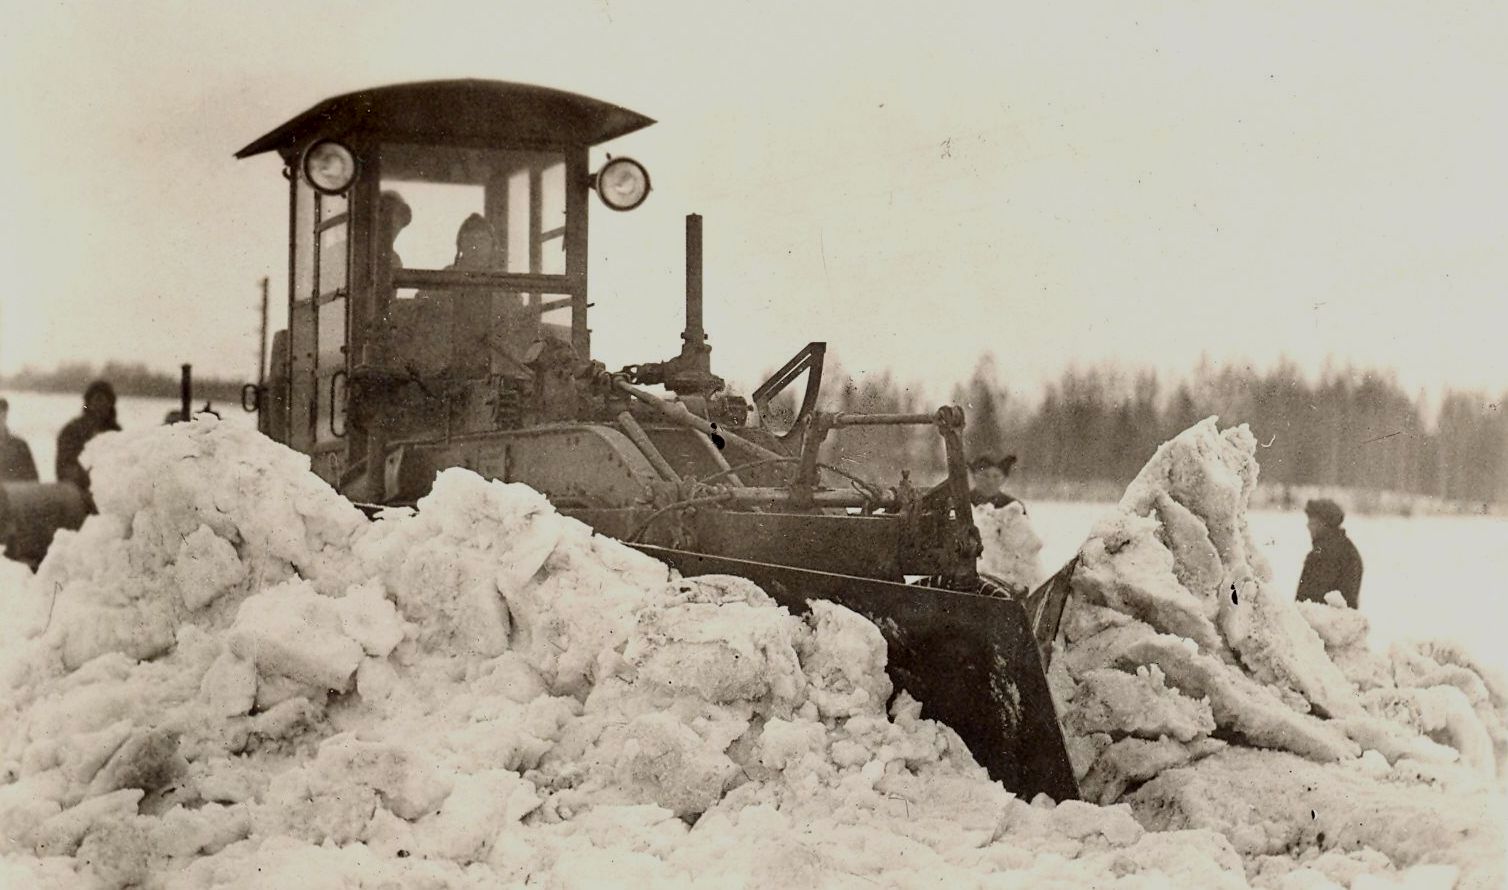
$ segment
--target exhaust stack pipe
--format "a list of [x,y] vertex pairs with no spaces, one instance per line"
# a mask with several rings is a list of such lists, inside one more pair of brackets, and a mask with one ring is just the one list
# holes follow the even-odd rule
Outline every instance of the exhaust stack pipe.
[[638,366],[632,381],[647,385],[662,385],[681,397],[708,397],[724,389],[725,382],[710,371],[710,350],[703,322],[702,251],[702,216],[690,213],[686,218],[686,325],[681,335],[683,343],[679,354],[666,361]]
[[703,323],[703,293],[702,270],[703,266],[702,217],[698,214],[689,214],[686,218],[686,327],[682,334],[683,344],[682,354],[690,368],[702,372],[710,372],[710,352]]
[[644,379],[647,383],[664,383],[671,391],[683,396],[706,396],[722,389],[725,381],[710,372],[710,348],[703,323],[702,250],[702,216],[690,213],[686,218],[686,326],[682,334],[683,343],[679,355],[663,364],[660,378],[654,380]]

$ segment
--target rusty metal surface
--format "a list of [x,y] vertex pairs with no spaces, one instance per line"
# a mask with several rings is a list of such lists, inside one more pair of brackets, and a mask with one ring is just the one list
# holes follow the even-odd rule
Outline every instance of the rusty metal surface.
[[898,517],[811,514],[749,513],[702,510],[689,523],[698,552],[840,574],[899,581],[904,577],[898,561],[898,542],[905,525]]
[[610,426],[593,424],[564,424],[557,426],[491,433],[473,438],[459,437],[436,443],[411,443],[402,445],[402,463],[412,462],[411,467],[389,468],[386,475],[401,480],[399,490],[387,492],[387,501],[411,502],[426,493],[435,473],[447,467],[465,467],[491,479],[526,483],[556,502],[573,502],[605,507],[623,507],[649,502],[653,484],[661,480],[657,470],[624,433]]
[[757,459],[778,459],[785,456],[748,440],[728,430],[718,430],[707,420],[691,412],[683,403],[668,401],[622,379],[618,379],[613,382],[616,388],[654,407],[671,421],[702,432],[710,436],[715,434],[724,439],[728,444],[735,445]]
[[[677,470],[680,475],[689,479],[703,479],[711,477],[721,469],[707,448],[709,441],[704,433],[681,426],[668,426],[661,423],[645,423],[644,428],[651,442]],[[741,457],[735,459],[735,464],[742,461]]]
[[923,703],[923,716],[939,720],[953,728],[993,779],[1026,798],[1042,792],[1059,801],[1078,798],[1078,791],[1033,635],[1021,605],[1015,601],[722,557],[715,557],[652,546],[635,545],[640,551],[668,563],[686,575],[731,574],[752,580],[793,613],[805,613],[811,599],[825,599],[852,609],[875,623],[888,643],[888,672],[897,690],[903,689]]

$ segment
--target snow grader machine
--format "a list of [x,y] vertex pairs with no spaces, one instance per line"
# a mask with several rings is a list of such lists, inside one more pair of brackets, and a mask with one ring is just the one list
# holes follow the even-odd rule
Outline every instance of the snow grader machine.
[[[589,165],[595,147],[654,123],[616,105],[548,88],[464,79],[380,87],[325,100],[244,147],[237,158],[278,153],[290,200],[289,325],[273,337],[267,384],[246,393],[263,433],[310,456],[314,471],[359,505],[412,505],[425,495],[439,470],[455,466],[538,489],[560,510],[688,574],[726,574],[747,577],[797,613],[813,598],[835,601],[875,621],[888,642],[891,679],[925,704],[923,713],[951,725],[993,777],[1019,793],[1074,798],[1077,792],[1045,678],[1041,647],[1056,631],[1054,583],[1028,597],[1011,596],[976,570],[981,541],[972,517],[958,407],[922,414],[846,414],[818,410],[825,344],[808,344],[747,399],[732,394],[712,369],[703,318],[701,218],[686,217],[686,321],[677,355],[612,371],[592,357],[587,222],[591,190],[612,210],[631,210],[647,198],[651,180],[637,161],[609,156],[595,172]],[[921,425],[936,429],[946,455],[947,479],[922,490],[903,477],[886,487],[823,461],[823,444],[836,429],[861,425]],[[777,397],[802,395],[783,425],[772,420]]]

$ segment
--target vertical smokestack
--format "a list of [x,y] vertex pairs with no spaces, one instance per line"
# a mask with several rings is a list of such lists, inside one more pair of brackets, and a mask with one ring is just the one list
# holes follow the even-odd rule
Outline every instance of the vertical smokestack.
[[695,355],[698,370],[706,371],[710,369],[710,362],[707,357],[706,334],[703,325],[702,260],[702,216],[690,213],[686,218],[686,328],[683,334],[683,355]]
[[679,356],[666,363],[666,387],[680,395],[707,395],[723,389],[724,381],[712,374],[710,368],[710,349],[703,324],[702,249],[702,216],[690,213],[686,218],[686,327],[682,334],[683,343]]

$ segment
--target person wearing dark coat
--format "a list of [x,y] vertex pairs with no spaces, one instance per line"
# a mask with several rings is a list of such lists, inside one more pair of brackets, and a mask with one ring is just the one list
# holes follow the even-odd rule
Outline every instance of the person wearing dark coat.
[[0,482],[38,482],[38,474],[32,454],[26,442],[19,437],[12,435],[8,427],[8,401],[0,397]]
[[1018,500],[1003,491],[1003,485],[1017,459],[1016,455],[1008,455],[1002,459],[997,459],[991,455],[982,455],[975,458],[969,465],[969,471],[971,486],[971,502],[974,506],[987,505],[1002,508]]
[[101,380],[93,383],[85,390],[83,414],[66,424],[58,436],[55,465],[57,481],[72,483],[88,495],[90,485],[89,473],[81,466],[79,458],[87,442],[102,432],[121,430],[116,419],[114,390],[109,383]]
[[1317,499],[1306,502],[1305,511],[1313,545],[1305,560],[1297,592],[1297,599],[1322,602],[1329,591],[1340,591],[1350,609],[1359,609],[1359,590],[1363,572],[1363,564],[1358,551],[1343,529],[1344,512],[1338,504],[1328,499]]

